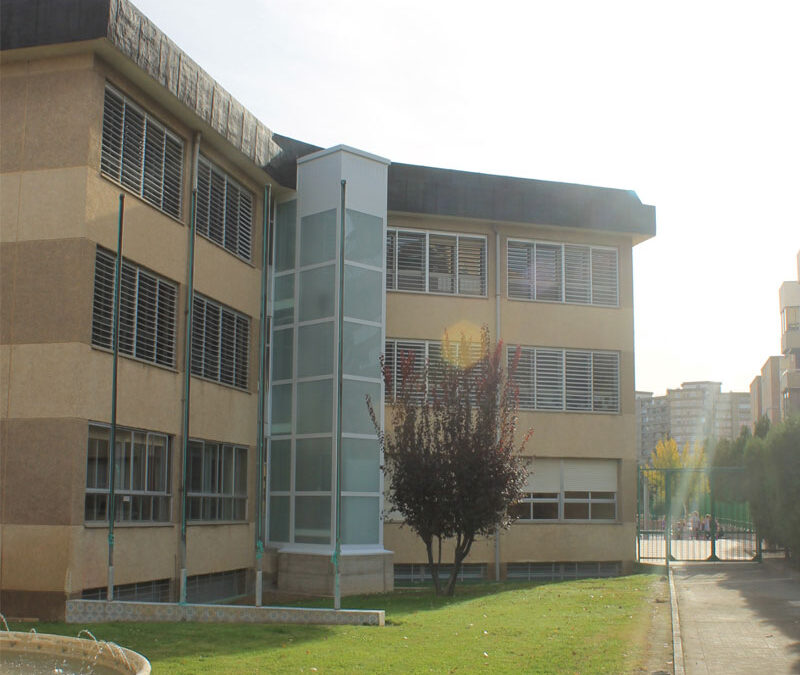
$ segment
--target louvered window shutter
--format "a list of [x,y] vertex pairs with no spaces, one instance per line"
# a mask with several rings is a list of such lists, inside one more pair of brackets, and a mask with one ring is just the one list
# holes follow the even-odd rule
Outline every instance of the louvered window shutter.
[[93,304],[92,335],[92,344],[106,348],[112,348],[114,285],[114,258],[98,249],[96,255]]
[[565,356],[566,411],[592,411],[592,354],[584,351],[566,351]]
[[[514,381],[518,388],[519,392],[519,405],[520,409],[529,410],[535,410],[535,349],[521,346],[517,366],[513,376]],[[517,347],[509,344],[508,351],[508,368],[512,367],[516,352]]]
[[391,230],[387,231],[386,252],[386,290],[396,290],[396,243],[397,235],[396,231]]
[[592,304],[607,306],[618,306],[618,262],[616,249],[605,249],[593,248],[591,252]]
[[534,296],[532,246],[524,243],[509,241],[507,247],[507,260],[508,294],[510,298],[533,300]]
[[619,354],[614,352],[593,352],[593,410],[597,412],[619,412]]
[[395,346],[395,342],[388,339],[385,343],[384,366],[385,400],[388,402],[394,400],[395,392],[395,384],[397,377],[396,369]]
[[[177,286],[123,260],[121,275],[119,342],[119,352],[150,362],[168,366],[174,366],[175,299],[177,294]],[[98,248],[96,255],[95,279],[92,327],[92,344],[106,348],[113,349],[113,317],[115,256]]]
[[582,246],[565,245],[564,250],[565,285],[565,301],[569,303],[589,304],[591,300],[590,265],[590,247]]
[[457,237],[430,234],[428,244],[428,252],[429,292],[438,293],[456,294],[456,259]]
[[397,290],[427,291],[426,276],[426,235],[422,233],[414,233],[402,231],[397,231]]
[[486,295],[486,240],[482,238],[475,238],[459,236],[458,241],[458,293],[464,295]]
[[562,245],[540,244],[535,245],[535,291],[537,300],[558,302],[562,302]]
[[536,395],[536,410],[560,410],[564,408],[563,399],[564,394],[563,379],[563,354],[562,350],[542,349],[536,349],[535,359]]
[[149,115],[130,102],[122,95],[108,86],[104,93],[103,136],[101,144],[101,172],[124,186],[167,214],[179,218],[181,213],[183,154],[183,142]]

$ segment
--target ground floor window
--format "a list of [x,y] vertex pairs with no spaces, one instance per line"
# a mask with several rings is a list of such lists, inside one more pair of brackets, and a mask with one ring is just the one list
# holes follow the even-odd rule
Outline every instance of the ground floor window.
[[247,488],[247,448],[228,444],[198,440],[190,440],[188,446],[187,491],[187,501],[188,519],[195,521],[242,521],[246,519]]
[[[170,579],[165,579],[154,580],[113,586],[113,599],[120,601],[153,602],[170,602]],[[107,600],[107,586],[82,590],[82,599],[91,600]]]
[[[143,430],[117,427],[116,431],[114,459],[114,522],[169,522],[171,515],[170,475],[169,467],[170,439],[167,435]],[[89,427],[85,503],[85,522],[108,521],[110,452],[110,427],[92,423]]]
[[529,468],[528,482],[522,499],[510,507],[510,513],[520,521],[615,521],[617,517],[617,483],[618,461],[610,459],[567,459],[535,458]]

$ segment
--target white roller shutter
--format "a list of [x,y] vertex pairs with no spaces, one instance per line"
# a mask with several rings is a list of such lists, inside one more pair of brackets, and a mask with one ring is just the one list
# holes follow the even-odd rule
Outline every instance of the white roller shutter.
[[617,470],[618,464],[617,460],[597,459],[566,459],[564,463],[564,492],[582,491],[617,492]]

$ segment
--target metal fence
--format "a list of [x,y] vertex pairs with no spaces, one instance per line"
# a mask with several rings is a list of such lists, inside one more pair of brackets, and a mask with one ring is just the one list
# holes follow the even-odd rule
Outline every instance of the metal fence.
[[639,468],[637,503],[637,555],[639,560],[681,561],[716,560],[743,561],[761,559],[760,540],[750,516],[749,505],[745,497],[745,474],[742,468],[671,469]]

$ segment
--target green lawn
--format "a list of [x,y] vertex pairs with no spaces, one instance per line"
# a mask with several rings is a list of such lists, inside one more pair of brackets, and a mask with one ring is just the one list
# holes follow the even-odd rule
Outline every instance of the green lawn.
[[[73,636],[86,627],[100,640],[109,640],[143,653],[152,662],[154,674],[312,672],[423,673],[505,672],[526,673],[629,673],[638,671],[646,654],[650,605],[655,596],[664,594],[663,582],[658,575],[642,574],[619,578],[543,584],[484,584],[459,586],[453,599],[435,598],[428,589],[343,599],[344,608],[386,609],[386,627],[355,627],[180,623],[166,624],[95,624],[86,626],[44,623],[35,625],[36,630]],[[32,624],[14,624],[11,629],[30,630]]]

